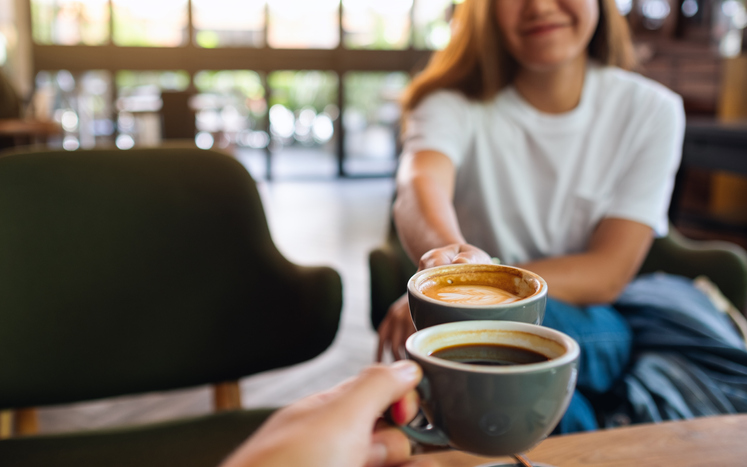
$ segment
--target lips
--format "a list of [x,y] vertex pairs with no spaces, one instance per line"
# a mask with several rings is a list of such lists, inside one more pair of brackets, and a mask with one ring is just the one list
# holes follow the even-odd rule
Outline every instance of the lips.
[[522,35],[527,36],[538,36],[542,35],[564,28],[568,27],[570,25],[563,23],[543,23],[539,24],[536,24],[524,29],[522,32]]

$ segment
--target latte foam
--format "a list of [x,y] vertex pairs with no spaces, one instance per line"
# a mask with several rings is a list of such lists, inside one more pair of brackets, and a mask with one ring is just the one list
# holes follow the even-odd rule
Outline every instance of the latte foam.
[[491,305],[509,303],[514,302],[522,298],[518,296],[499,288],[490,286],[480,285],[461,284],[459,285],[449,285],[430,288],[422,292],[427,296],[434,299],[450,303],[454,303],[470,305]]

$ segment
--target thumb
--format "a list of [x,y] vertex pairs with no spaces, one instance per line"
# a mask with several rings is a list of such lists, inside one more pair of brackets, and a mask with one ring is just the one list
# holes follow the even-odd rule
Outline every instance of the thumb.
[[468,247],[460,250],[454,257],[451,264],[473,263],[476,264],[488,264],[492,263],[492,258],[482,250],[474,247]]
[[387,366],[383,365],[373,365],[364,370],[346,389],[345,394],[341,396],[341,402],[353,412],[357,412],[373,419],[379,416],[392,404],[402,398],[417,385],[422,376],[422,371],[416,363],[410,360],[402,360]]

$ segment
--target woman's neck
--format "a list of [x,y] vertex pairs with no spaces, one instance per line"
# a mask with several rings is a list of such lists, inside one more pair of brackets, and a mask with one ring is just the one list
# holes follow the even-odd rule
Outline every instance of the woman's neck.
[[580,101],[584,83],[587,60],[586,56],[582,55],[573,61],[548,71],[538,71],[520,67],[513,83],[515,87],[525,100],[538,110],[545,113],[556,114],[567,112],[575,108]]

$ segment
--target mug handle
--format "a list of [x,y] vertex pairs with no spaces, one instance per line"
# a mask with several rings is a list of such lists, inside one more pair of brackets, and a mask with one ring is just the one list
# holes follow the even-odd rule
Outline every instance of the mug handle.
[[397,427],[402,431],[412,440],[423,445],[445,448],[450,447],[446,435],[437,428],[430,424],[425,427],[412,427],[407,425]]
[[[394,421],[388,409],[384,415],[388,422],[397,427],[402,431],[412,440],[420,444],[437,447],[449,447],[448,437],[440,430],[430,423],[424,427],[415,427],[407,425],[402,426],[398,426]],[[426,378],[422,378],[416,389],[422,400],[428,398],[430,394],[429,384]],[[427,420],[421,408],[420,413]]]

